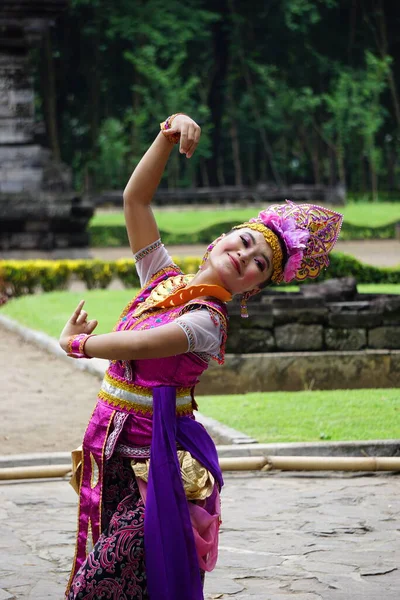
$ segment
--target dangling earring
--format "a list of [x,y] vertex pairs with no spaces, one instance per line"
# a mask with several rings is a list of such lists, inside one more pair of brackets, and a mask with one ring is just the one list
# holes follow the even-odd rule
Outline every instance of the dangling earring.
[[244,318],[248,318],[249,316],[248,312],[247,303],[248,299],[253,296],[260,292],[260,289],[257,287],[252,290],[249,291],[242,294],[241,301],[241,317]]
[[214,247],[215,245],[215,243],[211,243],[207,248],[207,249],[202,259],[202,261],[199,267],[199,270],[203,270],[204,266],[208,259],[210,253]]
[[247,305],[247,301],[250,296],[249,292],[245,292],[247,293],[242,294],[241,301],[241,318],[247,318],[249,317]]
[[202,259],[202,261],[199,267],[199,270],[203,270],[204,266],[208,259],[210,253],[214,247],[218,242],[221,238],[225,236],[225,234],[223,234],[220,236],[213,242],[208,246],[206,251]]

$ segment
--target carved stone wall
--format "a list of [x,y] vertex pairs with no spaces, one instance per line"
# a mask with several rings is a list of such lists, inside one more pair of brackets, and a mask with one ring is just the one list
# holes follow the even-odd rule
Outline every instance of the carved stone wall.
[[53,157],[48,149],[41,146],[35,141],[34,98],[33,85],[28,53],[30,48],[39,42],[44,32],[52,23],[54,19],[67,5],[67,0],[1,0],[0,5],[0,250],[17,249],[49,249],[88,245],[87,224],[93,213],[93,206],[86,199],[82,200],[72,189],[70,169]]
[[227,352],[235,354],[318,351],[354,351],[384,349],[400,349],[400,296],[357,294],[355,281],[351,279],[331,280],[321,284],[302,286],[302,291],[297,293],[264,293],[258,300],[249,304],[249,319],[240,318],[240,303],[233,303],[230,308],[229,330]]

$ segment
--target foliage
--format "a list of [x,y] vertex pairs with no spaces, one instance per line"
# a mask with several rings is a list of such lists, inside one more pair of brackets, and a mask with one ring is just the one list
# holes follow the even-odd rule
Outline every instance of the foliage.
[[124,131],[124,126],[120,121],[115,118],[108,118],[103,121],[100,127],[97,145],[98,147],[95,160],[92,160],[88,165],[92,174],[95,178],[96,184],[99,188],[119,188],[120,182],[125,180],[128,176],[128,172],[125,166],[129,148]]
[[[200,230],[184,232],[173,232],[160,229],[160,234],[164,243],[168,245],[193,244],[207,244],[214,239],[223,233],[229,231],[237,224],[237,220],[234,221],[222,222],[212,225]],[[119,247],[128,245],[128,240],[125,225],[91,225],[89,230],[90,234],[90,247]],[[396,223],[391,223],[377,227],[372,227],[360,226],[344,223],[340,235],[341,241],[368,239],[394,239],[396,235]]]
[[[121,259],[116,261],[84,260],[34,261],[0,261],[0,277],[3,287],[0,291],[11,297],[16,297],[42,291],[64,290],[73,279],[83,282],[89,290],[106,289],[114,278],[118,279],[128,288],[140,286],[133,260],[127,259]],[[395,284],[400,284],[400,270],[396,268],[381,268],[365,265],[350,256],[339,253],[332,253],[329,268],[320,274],[319,280],[350,276],[355,277],[358,283]],[[186,273],[196,273],[202,258],[190,257],[174,257],[175,263]]]
[[[280,2],[232,0],[216,3],[209,0],[170,0],[167,4],[161,0],[114,0],[71,0],[69,7],[52,32],[53,51],[51,56],[56,86],[57,124],[63,159],[73,167],[79,189],[124,188],[128,174],[157,133],[159,122],[173,112],[184,111],[194,116],[202,124],[203,136],[198,150],[191,161],[179,160],[179,154],[173,153],[163,185],[174,186],[270,183],[274,184],[301,183],[333,184],[343,180],[351,190],[371,195],[375,201],[385,189],[400,189],[400,102],[397,87],[400,68],[396,50],[400,35],[400,5],[370,0],[347,4],[336,0],[284,0]],[[49,131],[51,115],[46,113],[43,98],[46,78],[39,67],[43,58],[38,52],[32,56],[37,65],[38,119],[45,118]]]

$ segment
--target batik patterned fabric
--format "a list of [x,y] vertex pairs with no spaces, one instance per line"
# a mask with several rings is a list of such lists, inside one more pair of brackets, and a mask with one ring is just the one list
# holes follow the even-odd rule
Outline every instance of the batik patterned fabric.
[[93,549],[75,576],[68,594],[68,600],[99,600],[103,598],[115,598],[119,600],[149,600],[148,596],[145,565],[144,536],[144,504],[139,492],[138,486],[131,469],[129,460],[113,457],[106,465],[103,504],[103,517],[104,529]]

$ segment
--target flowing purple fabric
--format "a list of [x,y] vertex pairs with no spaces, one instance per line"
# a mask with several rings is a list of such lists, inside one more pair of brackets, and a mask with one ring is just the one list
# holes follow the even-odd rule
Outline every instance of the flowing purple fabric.
[[223,484],[215,446],[208,434],[200,424],[187,417],[176,418],[176,388],[164,386],[153,389],[153,433],[145,515],[145,533],[146,567],[150,600],[204,600],[199,567],[188,506],[182,483],[176,447],[177,441],[211,472],[220,486]]

